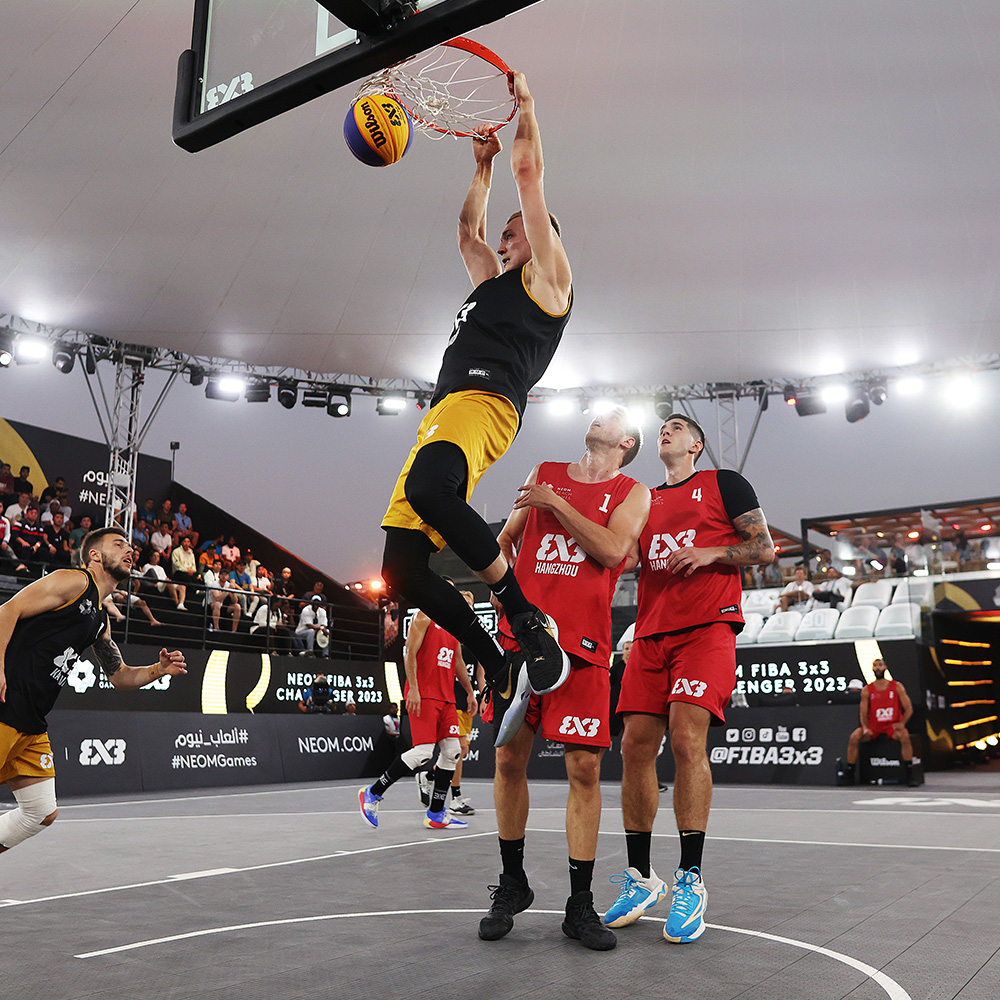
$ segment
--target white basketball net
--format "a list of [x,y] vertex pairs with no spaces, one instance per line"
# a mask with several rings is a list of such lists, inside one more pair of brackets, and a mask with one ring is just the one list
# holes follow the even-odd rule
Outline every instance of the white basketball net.
[[474,128],[484,124],[496,129],[510,121],[516,111],[515,98],[509,93],[507,72],[479,55],[457,46],[461,39],[440,45],[385,69],[361,83],[355,95],[355,100],[374,94],[388,94],[405,106],[415,126],[434,139],[445,136],[471,137]]

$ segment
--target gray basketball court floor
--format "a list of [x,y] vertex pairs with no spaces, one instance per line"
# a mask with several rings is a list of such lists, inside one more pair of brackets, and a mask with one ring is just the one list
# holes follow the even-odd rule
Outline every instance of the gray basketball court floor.
[[[396,785],[383,804],[379,830],[365,826],[357,812],[357,782],[207,791],[60,802],[60,817],[51,829],[0,858],[3,996],[62,1000],[227,998],[573,998],[664,997],[757,1000],[996,999],[1000,994],[1000,774],[931,774],[922,789],[864,788],[716,787],[705,861],[709,930],[692,945],[671,945],[660,936],[666,909],[618,933],[617,950],[591,953],[560,933],[561,912],[568,892],[563,818],[565,785],[534,784],[525,863],[537,898],[503,941],[482,943],[475,932],[499,870],[490,783],[466,781],[463,788],[478,809],[466,830],[427,830],[412,781]],[[595,892],[599,910],[615,897],[607,877],[626,865],[617,786],[608,784],[596,867]],[[654,836],[654,867],[667,876],[676,862],[677,844],[666,792]]]

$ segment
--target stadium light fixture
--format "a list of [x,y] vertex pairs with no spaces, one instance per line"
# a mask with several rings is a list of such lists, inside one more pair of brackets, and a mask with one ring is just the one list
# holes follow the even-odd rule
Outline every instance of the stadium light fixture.
[[298,396],[298,388],[297,383],[293,380],[282,380],[278,382],[277,396],[278,400],[282,407],[289,409],[293,408],[296,404]]
[[195,387],[202,385],[205,379],[206,375],[205,369],[198,365],[190,365],[188,370],[189,374],[190,384]]
[[334,389],[330,391],[327,407],[328,416],[338,418],[349,417],[351,413],[351,389]]
[[673,397],[668,393],[664,393],[656,396],[654,403],[654,410],[658,419],[662,421],[667,419],[673,411]]
[[786,405],[793,406],[797,404],[798,390],[792,384],[786,384],[783,391],[783,395]]
[[247,381],[244,395],[247,402],[266,402],[270,400],[271,392],[270,384],[267,380],[258,379]]
[[855,423],[865,418],[870,413],[870,400],[864,387],[856,384],[848,390],[848,395],[845,401],[845,415],[848,423]]
[[400,394],[388,394],[379,396],[376,403],[376,412],[380,415],[397,415],[405,409],[406,405],[406,397]]
[[310,386],[303,389],[302,396],[302,406],[307,407],[326,408],[329,402],[330,394],[329,388],[324,386]]
[[238,401],[245,389],[246,385],[245,380],[231,375],[217,375],[209,377],[206,386],[206,398],[234,402]]
[[18,363],[37,363],[47,356],[49,352],[48,344],[39,338],[22,336],[17,339],[15,347],[15,357]]

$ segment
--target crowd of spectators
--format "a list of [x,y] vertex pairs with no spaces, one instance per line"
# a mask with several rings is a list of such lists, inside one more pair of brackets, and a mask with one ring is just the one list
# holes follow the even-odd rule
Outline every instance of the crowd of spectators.
[[[323,582],[318,580],[307,592],[299,593],[290,567],[283,567],[276,577],[231,533],[205,539],[195,528],[186,503],[146,498],[132,517],[133,577],[128,586],[120,588],[106,606],[114,618],[123,618],[127,607],[141,613],[153,628],[162,626],[149,601],[159,608],[169,599],[177,613],[192,612],[207,618],[212,632],[226,627],[235,632],[242,622],[249,622],[250,634],[265,633],[277,651],[320,656],[328,655],[331,620]],[[64,477],[59,477],[36,496],[29,466],[20,467],[18,476],[13,476],[9,464],[0,462],[0,570],[29,578],[61,567],[80,566],[82,540],[96,524],[88,513],[74,520]]]

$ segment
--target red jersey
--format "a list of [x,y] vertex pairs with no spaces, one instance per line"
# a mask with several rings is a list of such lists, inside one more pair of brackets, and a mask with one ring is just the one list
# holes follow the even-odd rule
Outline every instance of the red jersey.
[[670,552],[685,546],[699,548],[736,545],[743,541],[733,526],[734,517],[760,506],[750,484],[738,474],[723,470],[725,491],[724,497],[719,469],[696,472],[682,483],[671,486],[665,484],[652,491],[650,515],[639,539],[641,567],[638,586],[638,609],[635,637],[639,638],[717,622],[733,623],[739,631],[743,623],[741,608],[742,587],[739,567],[717,563],[696,569],[690,576],[676,575],[664,567]]
[[866,686],[869,693],[868,728],[888,727],[899,721],[902,715],[902,711],[897,690],[897,684],[894,680],[889,682],[888,687],[882,691],[878,690],[874,682]]
[[[611,633],[611,600],[625,560],[611,570],[586,554],[553,513],[530,507],[515,565],[515,574],[526,598],[554,618],[558,625],[560,645],[567,654],[577,656],[589,663],[609,667],[612,652]],[[585,483],[570,479],[566,463],[541,463],[536,480],[547,484],[576,510],[595,523],[606,527],[614,511],[627,497],[638,481],[624,474],[600,483]],[[500,627],[507,636],[511,635],[507,621],[503,620]]]
[[[454,703],[455,665],[456,654],[460,648],[458,641],[449,633],[431,621],[416,655],[417,667],[417,684],[421,698]],[[409,690],[408,680],[404,688],[404,700]]]

